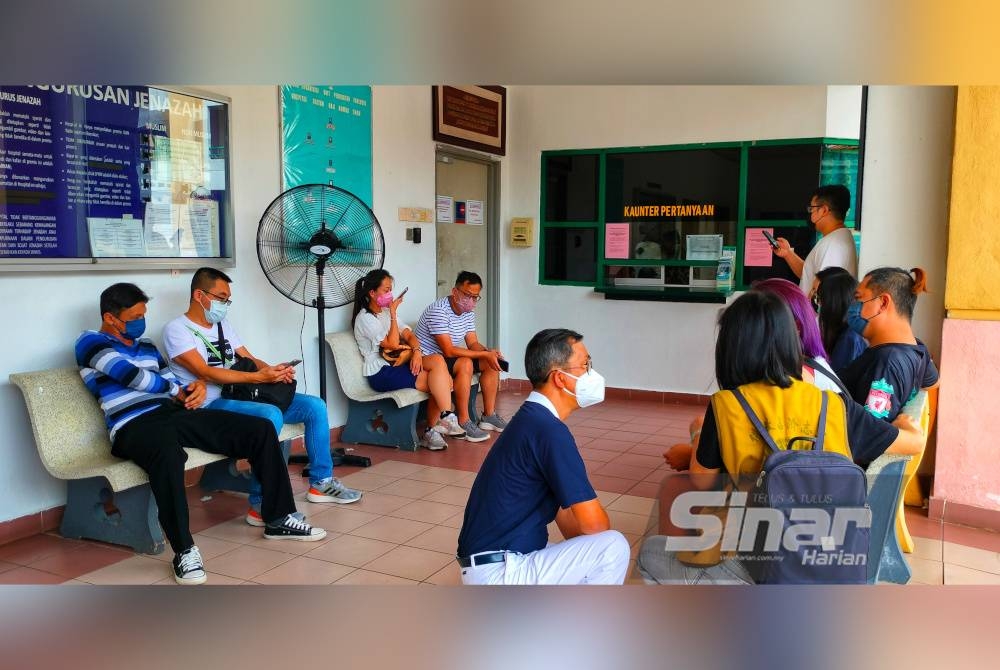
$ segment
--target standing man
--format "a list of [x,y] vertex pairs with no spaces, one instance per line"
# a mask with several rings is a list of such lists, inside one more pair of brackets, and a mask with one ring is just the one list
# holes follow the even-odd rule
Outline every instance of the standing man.
[[163,531],[175,554],[172,563],[176,582],[187,586],[206,582],[202,558],[190,532],[188,506],[184,488],[184,464],[188,458],[182,447],[194,447],[210,453],[249,459],[262,484],[262,516],[265,538],[318,541],[327,533],[306,523],[296,513],[291,487],[273,426],[265,420],[237,416],[229,412],[198,409],[205,397],[205,384],[199,379],[180,384],[153,343],[143,336],[148,298],[135,284],[119,283],[108,288],[100,295],[101,330],[83,332],[75,343],[75,355],[82,379],[104,411],[112,445],[112,455],[133,461],[147,473]]
[[[328,417],[326,403],[316,396],[296,393],[290,406],[283,413],[278,407],[266,403],[225,399],[220,396],[222,384],[288,382],[294,378],[294,367],[283,364],[271,365],[251,355],[226,317],[231,301],[231,278],[217,269],[203,267],[196,271],[191,281],[189,310],[164,326],[163,337],[172,372],[185,383],[198,379],[206,381],[206,407],[225,410],[269,419],[279,435],[284,422],[305,424],[305,447],[309,458],[310,486],[305,498],[312,503],[354,503],[362,497],[361,492],[345,487],[333,474]],[[249,498],[250,508],[245,518],[247,523],[254,526],[264,525],[261,515],[261,490],[259,481],[254,477],[251,483]],[[242,372],[229,369],[235,361],[235,355],[253,360],[258,368],[256,372]]]
[[[581,334],[565,329],[551,329],[538,332],[526,346],[525,368],[534,389],[490,451],[475,480],[469,496],[456,552],[464,584],[623,584],[631,551],[623,534],[610,529],[610,521],[586,475],[585,465],[572,435],[564,421],[574,410],[601,402],[604,396],[604,378],[594,371]],[[555,519],[565,541],[547,546],[547,525]]]
[[[499,388],[502,355],[499,350],[489,349],[478,341],[476,332],[475,305],[481,299],[482,279],[474,272],[462,271],[458,275],[450,295],[437,300],[425,309],[414,331],[425,356],[441,354],[454,381],[455,405],[459,422],[466,435],[456,437],[476,443],[489,439],[487,429],[501,433],[508,423],[497,413],[495,406]],[[469,405],[473,372],[481,373],[479,383],[484,403],[484,415],[477,424],[470,418]]]
[[804,260],[799,257],[785,238],[777,238],[778,247],[774,250],[774,254],[784,259],[794,274],[800,278],[800,287],[804,294],[809,295],[812,290],[813,280],[816,273],[828,267],[843,267],[853,276],[857,277],[857,254],[853,236],[850,230],[845,227],[844,221],[850,205],[850,192],[844,185],[828,185],[819,187],[813,192],[810,203],[807,209],[810,222],[822,236]]

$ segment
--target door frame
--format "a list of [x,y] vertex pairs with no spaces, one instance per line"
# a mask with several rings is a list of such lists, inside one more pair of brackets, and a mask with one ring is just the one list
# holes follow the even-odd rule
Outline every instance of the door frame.
[[[487,166],[487,209],[485,222],[487,231],[487,265],[485,281],[488,305],[486,343],[491,348],[499,348],[500,282],[500,245],[501,241],[500,224],[500,162],[498,158],[491,155],[443,144],[435,144],[435,192],[437,188],[437,165],[441,157],[478,163]],[[435,268],[437,265],[437,257],[435,249]]]

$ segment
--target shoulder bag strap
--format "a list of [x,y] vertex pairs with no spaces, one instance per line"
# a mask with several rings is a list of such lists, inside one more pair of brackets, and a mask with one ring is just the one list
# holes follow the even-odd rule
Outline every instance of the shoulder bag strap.
[[[219,349],[208,341],[204,334],[197,330],[188,326],[188,329],[203,342],[207,349],[224,363],[223,357],[220,353]],[[221,350],[224,351],[224,346]]]
[[818,371],[836,384],[842,394],[845,394],[847,398],[851,398],[850,392],[836,374],[830,370],[816,359],[811,357],[805,357],[806,364],[813,368],[815,372]]

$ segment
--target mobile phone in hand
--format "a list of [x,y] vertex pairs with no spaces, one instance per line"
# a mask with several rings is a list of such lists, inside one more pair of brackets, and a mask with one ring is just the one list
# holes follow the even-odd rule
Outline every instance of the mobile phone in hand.
[[509,362],[503,359],[499,359],[498,362],[501,371],[505,372],[509,372]]
[[302,359],[294,359],[285,363],[286,366],[293,367],[298,365],[302,363]]
[[762,229],[761,231],[768,241],[768,242],[773,249],[778,249],[779,247],[777,241],[773,235],[766,229]]
[[403,289],[403,290],[396,298],[397,300],[402,298],[406,293],[409,289],[409,287],[407,287]]

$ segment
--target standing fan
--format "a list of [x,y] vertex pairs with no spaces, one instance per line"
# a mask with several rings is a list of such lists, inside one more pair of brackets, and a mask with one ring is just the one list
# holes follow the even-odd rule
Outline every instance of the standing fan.
[[[381,228],[372,210],[352,193],[338,187],[321,184],[306,184],[286,190],[271,202],[260,219],[257,236],[257,254],[262,269],[269,282],[284,296],[302,305],[317,309],[318,323],[320,396],[326,401],[325,309],[353,304],[356,281],[372,270],[381,268],[384,260],[384,244]],[[370,466],[370,458],[348,455],[340,448],[333,451],[335,464]],[[290,462],[305,462],[304,457],[292,456]]]

